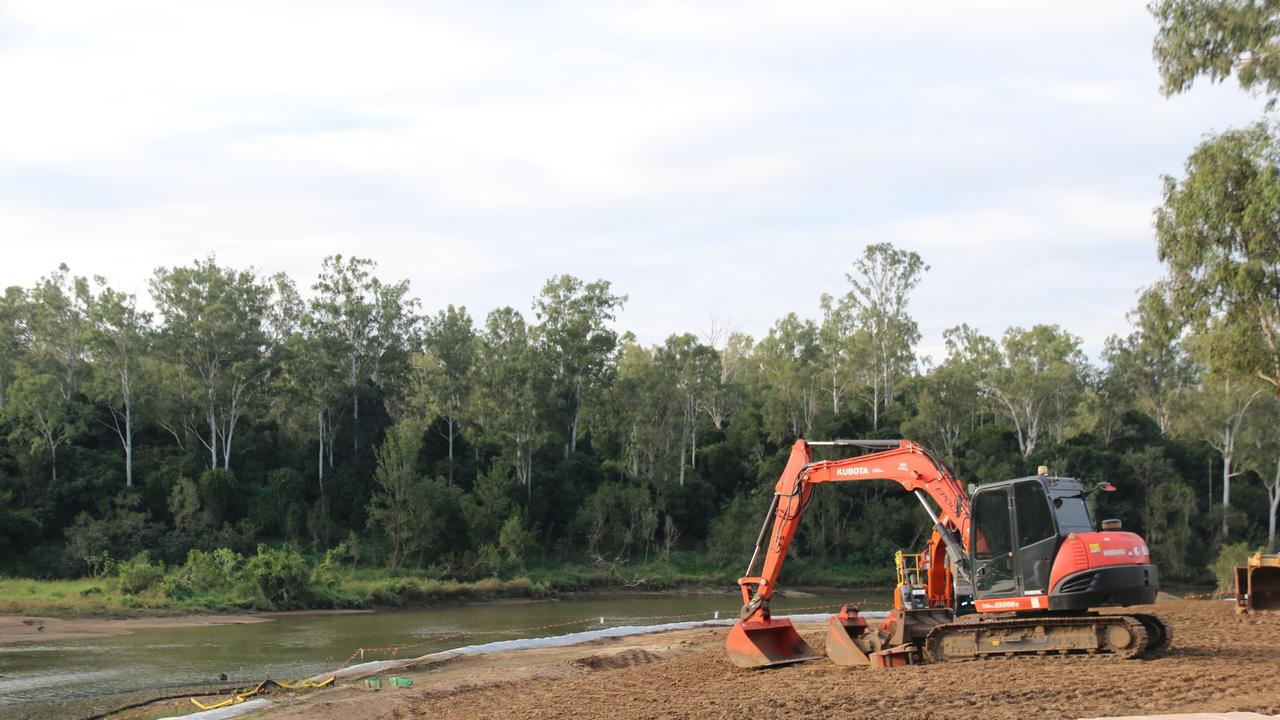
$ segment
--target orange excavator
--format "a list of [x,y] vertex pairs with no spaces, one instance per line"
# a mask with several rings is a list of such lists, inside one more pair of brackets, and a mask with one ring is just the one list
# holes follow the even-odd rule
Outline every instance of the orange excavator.
[[[899,581],[892,612],[876,630],[849,605],[828,621],[826,655],[837,664],[880,667],[1025,654],[1103,654],[1127,658],[1164,649],[1172,638],[1166,622],[1151,613],[1097,613],[1097,607],[1153,604],[1159,589],[1159,573],[1141,536],[1120,530],[1120,521],[1107,520],[1096,530],[1086,499],[1094,490],[1115,490],[1106,482],[1087,489],[1078,479],[1050,476],[1044,467],[1038,475],[986,484],[966,492],[944,463],[920,445],[907,440],[845,440],[818,442],[796,441],[779,482],[747,570],[739,580],[744,606],[725,643],[730,660],[740,667],[755,668],[812,660],[818,656],[787,619],[771,617],[770,604],[787,552],[814,486],[825,483],[873,480],[892,480],[917,497],[932,522],[932,533],[922,554],[898,556]],[[849,447],[875,451],[861,456],[813,461],[813,447]],[[767,536],[768,543],[759,575],[753,575]]]

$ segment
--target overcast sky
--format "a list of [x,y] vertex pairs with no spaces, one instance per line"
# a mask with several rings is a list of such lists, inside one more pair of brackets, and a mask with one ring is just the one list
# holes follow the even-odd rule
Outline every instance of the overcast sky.
[[385,279],[408,278],[427,310],[464,303],[478,320],[501,304],[525,310],[545,279],[559,273],[610,280],[630,298],[618,325],[653,343],[673,332],[706,330],[713,316],[759,338],[786,311],[816,318],[819,294],[846,291],[845,271],[867,243],[886,241],[920,252],[931,267],[910,305],[925,335],[921,351],[940,357],[942,330],[964,321],[996,336],[1009,326],[1056,322],[1082,337],[1094,357],[1108,334],[1123,332],[1138,289],[1160,276],[1150,221],[1163,173],[1176,173],[1202,135],[1259,118],[1262,103],[1228,84],[1163,99],[1150,51],[1154,25],[1141,2],[652,2],[130,2],[0,2],[0,285],[29,285],[64,261],[78,274],[104,274],[118,288],[143,292],[152,269],[215,253],[221,263],[287,273],[309,287],[324,256],[337,252],[374,258]]

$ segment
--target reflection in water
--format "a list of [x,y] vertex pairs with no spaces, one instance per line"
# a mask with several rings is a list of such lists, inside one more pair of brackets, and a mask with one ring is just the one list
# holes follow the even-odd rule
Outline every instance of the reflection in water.
[[[678,615],[683,621],[711,617],[716,610],[729,619],[738,613],[737,595],[644,596],[624,595],[541,602],[506,602],[334,615],[284,615],[268,623],[145,630],[137,633],[89,641],[45,642],[38,645],[0,646],[0,709],[134,690],[171,688],[214,682],[225,672],[231,683],[255,682],[267,677],[283,679],[308,676],[337,668],[359,648],[402,648],[397,657],[410,657],[481,642],[570,633],[605,626],[656,624]],[[847,596],[816,595],[774,599],[775,612],[834,605],[866,598],[889,599],[889,590],[851,590]],[[388,652],[371,649],[365,659],[386,659]],[[865,609],[884,609],[885,603],[862,602]],[[516,629],[555,624],[559,626],[533,631]]]

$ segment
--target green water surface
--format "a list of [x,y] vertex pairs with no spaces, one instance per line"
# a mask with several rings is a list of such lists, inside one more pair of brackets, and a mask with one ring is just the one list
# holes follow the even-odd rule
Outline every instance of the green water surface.
[[[45,704],[132,692],[184,688],[205,683],[246,684],[267,678],[294,679],[331,671],[348,662],[367,661],[393,658],[390,647],[400,648],[393,657],[414,657],[436,651],[502,640],[560,635],[611,626],[644,625],[712,618],[718,610],[721,618],[735,618],[740,604],[737,595],[587,595],[552,601],[487,603],[339,614],[288,614],[272,616],[267,623],[144,630],[114,637],[0,646],[0,714],[10,716]],[[804,594],[774,598],[774,612],[831,612],[842,602],[856,602],[865,609],[887,609],[891,590],[851,590],[844,594]]]

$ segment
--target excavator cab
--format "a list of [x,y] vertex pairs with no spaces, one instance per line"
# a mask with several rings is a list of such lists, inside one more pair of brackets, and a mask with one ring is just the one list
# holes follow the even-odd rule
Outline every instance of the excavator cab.
[[970,526],[969,549],[974,601],[978,612],[1065,610],[1078,610],[1107,605],[1129,605],[1153,602],[1158,589],[1158,578],[1142,538],[1119,530],[1118,520],[1106,522],[1108,529],[1097,533],[1087,500],[1088,491],[1078,479],[1054,477],[1043,472],[1039,475],[978,486],[972,494],[973,521]]

